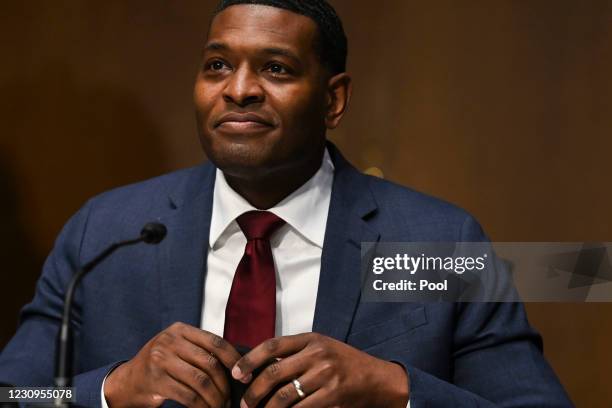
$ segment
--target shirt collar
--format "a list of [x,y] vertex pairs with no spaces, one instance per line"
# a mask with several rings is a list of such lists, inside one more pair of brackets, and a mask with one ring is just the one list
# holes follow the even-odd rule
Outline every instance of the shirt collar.
[[[284,220],[297,232],[318,247],[322,248],[323,244],[333,181],[334,166],[326,147],[320,169],[309,180],[279,203],[268,210]],[[246,212],[256,209],[234,190],[228,184],[222,171],[217,168],[213,196],[213,204],[209,240],[210,246],[214,247],[219,239],[237,217]]]

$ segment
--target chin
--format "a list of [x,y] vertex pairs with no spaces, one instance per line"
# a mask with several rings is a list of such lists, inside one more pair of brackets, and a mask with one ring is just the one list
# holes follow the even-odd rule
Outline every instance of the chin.
[[242,162],[225,162],[217,166],[226,176],[230,176],[237,179],[248,180],[260,180],[265,177],[269,176],[274,172],[273,169],[257,164],[246,163]]
[[256,179],[269,174],[274,167],[270,152],[265,149],[258,148],[247,143],[233,143],[228,145],[224,144],[221,148],[212,149],[212,151],[207,153],[210,160],[221,170],[226,174],[244,179]]

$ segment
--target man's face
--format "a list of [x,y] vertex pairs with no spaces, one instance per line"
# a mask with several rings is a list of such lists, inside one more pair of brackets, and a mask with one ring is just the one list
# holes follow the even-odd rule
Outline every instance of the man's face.
[[315,22],[304,16],[273,7],[257,5],[236,5],[225,9],[214,18],[204,50],[202,64],[195,83],[194,96],[201,143],[210,160],[227,174],[241,178],[254,178],[291,170],[306,162],[319,158],[325,142],[326,119],[329,102],[327,90],[328,75],[315,51],[317,28]]

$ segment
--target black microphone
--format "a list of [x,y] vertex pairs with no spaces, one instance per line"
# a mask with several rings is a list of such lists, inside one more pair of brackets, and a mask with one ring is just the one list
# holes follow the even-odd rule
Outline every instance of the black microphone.
[[[62,323],[57,338],[56,362],[55,383],[56,387],[70,387],[72,382],[73,358],[73,348],[72,329],[70,323],[71,311],[75,289],[84,275],[91,271],[101,262],[118,249],[122,247],[136,244],[142,242],[149,244],[158,244],[165,238],[167,231],[165,225],[156,222],[152,222],[145,225],[142,229],[139,237],[134,239],[118,242],[111,245],[90,261],[81,267],[73,276],[68,286],[65,297],[62,319]],[[54,407],[67,407],[69,404],[60,399],[54,402]]]
[[152,222],[145,225],[141,231],[141,237],[144,242],[148,244],[157,244],[161,242],[165,237],[167,233],[166,226],[160,223]]

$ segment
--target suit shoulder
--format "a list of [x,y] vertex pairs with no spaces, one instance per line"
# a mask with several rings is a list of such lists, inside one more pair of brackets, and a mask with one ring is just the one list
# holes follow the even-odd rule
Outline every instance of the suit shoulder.
[[169,195],[173,192],[178,192],[179,196],[188,189],[190,184],[194,184],[193,181],[202,177],[205,165],[198,166],[182,169],[142,181],[112,189],[96,196],[89,200],[89,205],[99,211],[105,209],[115,211],[119,209],[123,211],[129,211],[130,208],[138,210],[155,207],[164,207],[168,205],[169,201]]
[[379,220],[389,232],[410,230],[413,240],[468,240],[472,239],[481,240],[484,235],[478,222],[470,213],[456,205],[444,200],[396,183],[367,175],[369,179],[369,186],[379,207],[380,215]]
[[432,217],[438,217],[455,218],[463,221],[470,214],[463,209],[447,201],[390,181],[374,177],[368,176],[370,187],[380,207],[390,210],[403,212],[428,214]]

